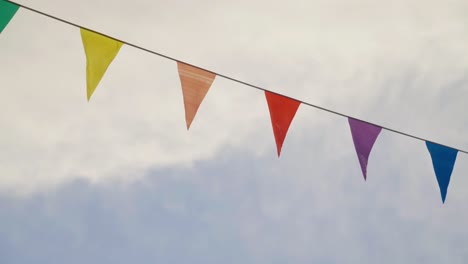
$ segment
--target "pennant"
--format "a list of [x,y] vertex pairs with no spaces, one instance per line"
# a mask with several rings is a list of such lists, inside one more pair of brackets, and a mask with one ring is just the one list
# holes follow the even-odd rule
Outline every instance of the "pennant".
[[268,105],[274,134],[277,147],[277,152],[279,158],[280,156],[282,146],[290,125],[300,105],[299,101],[282,96],[271,92],[265,91],[265,94]]
[[184,101],[185,115],[187,130],[189,129],[194,118],[201,104],[212,84],[216,76],[216,75],[210,72],[179,62],[177,62],[178,70],[181,83]]
[[87,61],[86,69],[87,81],[87,97],[89,102],[91,97],[106,71],[109,66],[118,53],[123,44],[122,42],[104,36],[81,28],[80,30]]
[[348,119],[355,148],[361,168],[365,181],[367,178],[367,169],[368,159],[373,146],[382,128],[377,126],[354,119],[348,117]]
[[443,203],[445,203],[446,196],[449,183],[456,159],[458,151],[454,149],[426,141],[426,145],[430,153],[434,169],[440,190],[441,195]]
[[19,8],[19,6],[13,3],[4,0],[0,0],[0,34],[8,24],[13,17],[15,15]]

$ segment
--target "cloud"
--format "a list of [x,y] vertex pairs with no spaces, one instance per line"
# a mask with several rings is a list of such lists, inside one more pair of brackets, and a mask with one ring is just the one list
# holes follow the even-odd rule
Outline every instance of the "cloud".
[[[450,186],[446,204],[442,207],[435,177],[424,143],[383,130],[369,159],[368,182],[363,183],[346,119],[313,108],[301,106],[285,140],[281,159],[277,159],[266,103],[262,92],[220,78],[216,79],[188,133],[185,128],[182,97],[175,63],[124,46],[90,102],[86,103],[84,54],[78,30],[22,9],[1,36],[0,43],[2,104],[0,146],[0,258],[2,263],[81,263],[85,262],[142,263],[355,263],[441,262],[461,263],[468,258],[465,222],[467,194],[464,189],[468,180],[462,176],[468,165],[465,155],[459,155]],[[68,2],[41,0],[24,3],[155,50],[254,84],[383,125],[455,146],[467,149],[465,111],[468,59],[466,51],[466,1],[353,1],[237,1],[112,1],[92,1]]]
[[[22,198],[3,195],[0,199],[0,216],[2,220],[0,227],[0,248],[3,263],[84,263],[100,263],[104,262],[125,263],[132,261],[143,263],[309,263],[315,261],[323,263],[393,263],[400,261],[438,263],[443,260],[461,264],[468,256],[465,224],[466,214],[466,195],[463,191],[451,192],[448,203],[443,207],[433,206],[440,203],[433,175],[424,175],[425,170],[412,167],[395,172],[392,158],[380,163],[375,158],[369,170],[372,177],[364,184],[356,160],[343,156],[335,159],[334,166],[327,162],[303,162],[308,159],[320,161],[329,145],[319,144],[320,140],[302,138],[291,141],[289,152],[296,152],[303,143],[317,147],[301,160],[290,158],[283,162],[275,162],[275,155],[257,157],[242,150],[226,148],[218,153],[218,159],[194,163],[193,168],[154,168],[138,181],[129,184],[115,181],[98,184],[92,184],[84,180],[74,180],[52,191],[39,193]],[[403,146],[405,142],[396,140],[389,147],[392,151]],[[380,151],[375,155],[384,158],[388,153]],[[407,185],[421,186],[425,188],[411,188]],[[406,157],[398,157],[399,163]],[[424,183],[435,188],[427,188]]]
[[[346,113],[455,146],[467,146],[463,112],[468,58],[462,43],[466,43],[466,18],[461,11],[466,4],[462,1],[439,2],[415,2],[398,1],[383,4],[370,1],[358,1],[353,5],[338,1],[297,2],[286,5],[278,2],[205,2],[197,5],[187,2],[162,2],[142,1],[135,3],[124,1],[111,5],[104,1],[81,1],[77,7],[46,0],[27,4],[130,41],[249,82]],[[31,193],[52,188],[69,181],[82,178],[97,182],[114,179],[135,180],[151,167],[192,166],[194,161],[213,159],[221,148],[229,146],[243,148],[247,152],[262,155],[274,148],[266,105],[261,92],[218,78],[203,104],[190,132],[185,132],[181,93],[175,64],[126,46],[118,56],[89,104],[85,100],[84,57],[77,29],[22,10],[2,36],[1,48],[4,95],[0,101],[6,111],[0,117],[4,128],[0,140],[1,191],[9,193]],[[331,132],[321,129],[323,122],[344,122],[324,112],[309,119],[297,117],[296,130],[314,137],[321,137]],[[285,144],[295,139],[291,132]],[[315,111],[302,106],[301,112]]]

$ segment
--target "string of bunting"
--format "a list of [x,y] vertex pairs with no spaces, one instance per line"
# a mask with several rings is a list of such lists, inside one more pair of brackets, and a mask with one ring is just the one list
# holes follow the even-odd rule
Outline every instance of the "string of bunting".
[[265,95],[270,115],[273,132],[276,143],[278,157],[280,157],[282,147],[289,128],[300,105],[304,105],[317,108],[324,111],[347,118],[356,152],[364,179],[367,180],[367,165],[371,151],[382,129],[425,142],[431,158],[443,203],[445,203],[448,187],[458,152],[468,154],[468,152],[431,141],[406,133],[352,117],[348,115],[286,96],[239,80],[234,78],[201,68],[139,46],[129,43],[81,26],[65,20],[8,0],[0,0],[0,34],[15,15],[20,7],[36,13],[79,28],[84,48],[87,63],[86,67],[87,97],[89,101],[107,70],[124,44],[176,62],[180,79],[183,95],[186,125],[189,129],[203,100],[216,77],[224,78],[263,91]]

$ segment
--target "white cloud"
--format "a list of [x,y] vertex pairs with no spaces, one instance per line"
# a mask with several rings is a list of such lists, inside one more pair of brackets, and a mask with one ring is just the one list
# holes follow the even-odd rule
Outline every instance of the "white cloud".
[[[143,46],[258,85],[359,117],[456,146],[468,148],[467,127],[464,123],[465,74],[468,69],[468,54],[464,45],[468,40],[465,1],[391,1],[294,1],[289,3],[270,1],[208,1],[198,4],[192,1],[119,1],[88,1],[70,2],[43,0],[22,2],[37,8]],[[126,46],[115,60],[90,103],[85,98],[84,57],[78,30],[22,9],[0,37],[2,105],[0,147],[0,190],[9,193],[29,193],[44,190],[78,178],[100,181],[115,179],[131,180],[140,177],[143,172],[153,167],[190,166],[195,160],[212,159],[225,145],[262,155],[274,153],[274,143],[265,102],[261,92],[218,78],[202,106],[189,133],[184,126],[182,97],[175,64]],[[285,144],[285,151],[298,135],[306,134],[311,137],[325,137],[331,132],[322,126],[344,121],[326,113],[308,114],[311,109],[302,106]],[[352,154],[352,146],[346,151],[336,144],[334,153]],[[297,148],[294,155],[303,155]]]

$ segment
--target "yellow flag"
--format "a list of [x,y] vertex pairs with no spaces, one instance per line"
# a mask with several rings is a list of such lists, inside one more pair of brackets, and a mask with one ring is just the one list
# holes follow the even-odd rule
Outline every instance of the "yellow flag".
[[87,76],[87,97],[89,102],[92,95],[112,61],[118,53],[123,44],[122,42],[104,36],[81,28],[80,30],[86,56],[87,62],[86,72]]
[[177,62],[178,69],[183,93],[186,121],[187,129],[189,129],[192,122],[197,112],[200,105],[207,93],[216,76],[215,74],[203,70],[180,62]]

